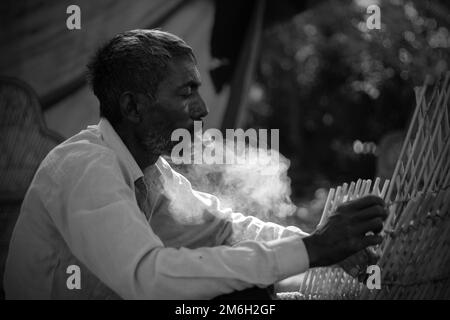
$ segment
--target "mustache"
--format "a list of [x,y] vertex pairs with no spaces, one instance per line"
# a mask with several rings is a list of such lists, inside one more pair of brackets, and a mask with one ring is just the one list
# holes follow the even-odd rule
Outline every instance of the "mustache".
[[204,125],[204,119],[200,117],[196,119],[193,119],[188,125],[180,126],[170,123],[161,124],[150,129],[148,131],[145,135],[141,140],[142,144],[148,148],[152,148],[158,146],[162,146],[164,145],[169,146],[175,143],[171,141],[171,137],[173,132],[178,129],[183,129],[188,130],[192,138],[200,133],[195,131],[195,122],[201,122],[202,129]]

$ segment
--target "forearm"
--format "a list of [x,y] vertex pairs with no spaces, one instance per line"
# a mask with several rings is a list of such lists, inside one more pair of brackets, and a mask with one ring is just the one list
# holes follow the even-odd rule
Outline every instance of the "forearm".
[[143,215],[130,216],[124,214],[130,207],[117,204],[106,209],[99,209],[92,212],[73,212],[68,221],[68,229],[61,228],[66,242],[78,259],[105,284],[123,298],[128,299],[209,299],[219,295],[256,286],[264,287],[290,276],[306,271],[309,264],[305,246],[299,236],[265,242],[253,241],[243,241],[233,247],[225,246],[206,247],[194,249],[164,247],[162,243],[145,222]]
[[[210,248],[188,249],[184,248],[176,249],[159,246],[146,248],[141,247],[137,250],[129,250],[126,258],[121,254],[105,255],[100,258],[84,253],[79,260],[107,286],[121,297],[125,299],[210,299],[217,296],[254,287],[266,287],[291,275],[303,272],[308,268],[308,262],[301,240],[297,237],[296,239],[285,239],[278,241],[263,243],[252,241],[245,241],[234,247],[222,246]],[[104,251],[110,251],[110,248],[103,248]]]
[[136,272],[135,288],[142,288],[136,292],[136,296],[124,296],[125,298],[166,299],[210,299],[219,295],[241,290],[255,286],[264,287],[290,276],[306,271],[309,263],[303,254],[303,244],[300,239],[285,239],[281,242],[277,241],[264,244],[251,241],[244,242],[234,248],[226,247],[204,248],[192,250],[183,248],[178,250],[166,248],[157,250],[147,256],[137,265]]

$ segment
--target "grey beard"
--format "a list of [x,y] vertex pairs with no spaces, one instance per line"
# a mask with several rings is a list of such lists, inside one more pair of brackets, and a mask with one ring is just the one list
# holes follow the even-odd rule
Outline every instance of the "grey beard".
[[142,144],[149,153],[156,155],[163,155],[170,154],[172,150],[176,143],[177,142],[171,141],[171,133],[166,130],[151,130],[142,140]]

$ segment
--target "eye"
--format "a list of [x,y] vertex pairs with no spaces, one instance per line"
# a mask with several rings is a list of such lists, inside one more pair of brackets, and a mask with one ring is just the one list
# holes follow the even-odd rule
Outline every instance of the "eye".
[[185,97],[183,98],[187,98],[191,96],[192,95],[192,91],[191,87],[186,87],[184,88],[183,88],[180,94],[180,96]]

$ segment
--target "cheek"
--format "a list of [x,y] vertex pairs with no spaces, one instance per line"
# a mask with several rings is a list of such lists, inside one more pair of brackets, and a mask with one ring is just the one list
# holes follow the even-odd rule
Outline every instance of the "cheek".
[[173,107],[172,106],[168,101],[161,101],[152,105],[150,109],[149,116],[149,120],[156,123],[167,121],[168,115],[170,115]]
[[181,109],[183,114],[187,114],[188,116],[189,112],[189,111],[191,103],[188,99],[187,101],[183,101],[181,105],[182,109]]
[[173,129],[190,127],[192,121],[190,115],[190,108],[194,102],[188,99],[167,99],[163,101],[162,100],[155,106],[149,120],[153,124],[157,124],[160,126],[164,124],[169,128]]
[[151,127],[161,123],[165,121],[164,116],[161,112],[156,109],[154,109],[147,113],[145,117],[145,121],[144,121],[146,126]]
[[172,104],[167,113],[171,120],[175,122],[182,121],[189,119],[189,112],[191,101],[187,100],[181,100],[174,103]]

